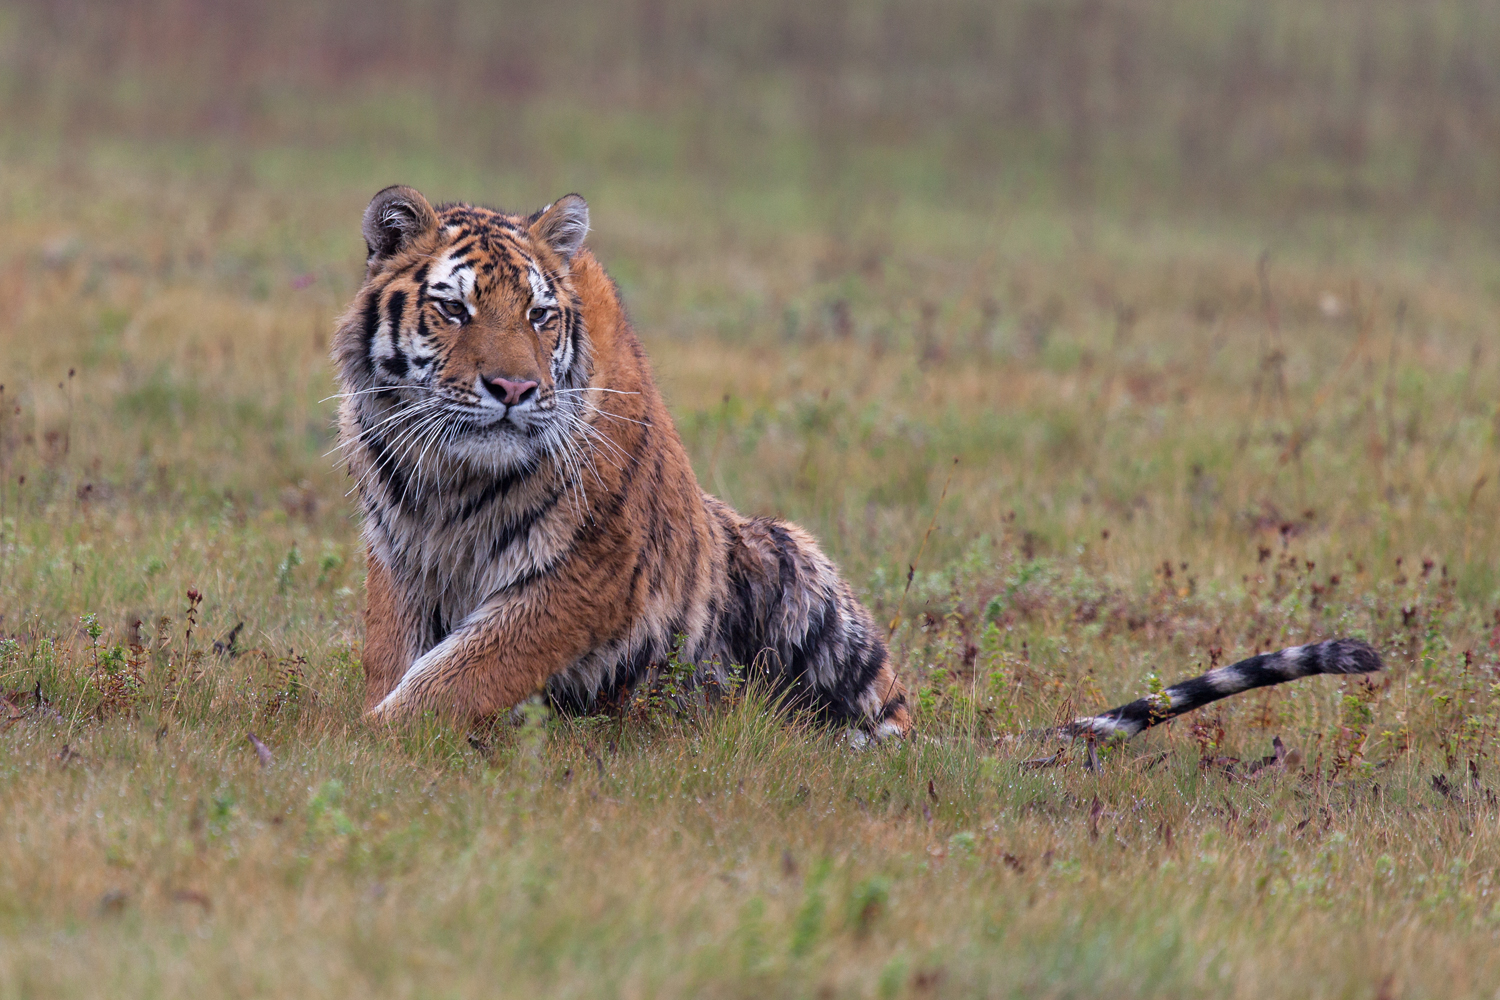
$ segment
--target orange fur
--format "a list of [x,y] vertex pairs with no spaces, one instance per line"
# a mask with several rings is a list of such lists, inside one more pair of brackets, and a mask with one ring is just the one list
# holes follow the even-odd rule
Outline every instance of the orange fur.
[[363,659],[366,682],[365,709],[372,709],[399,681],[410,663],[404,652],[405,643],[402,637],[411,627],[401,620],[389,571],[380,560],[367,553],[365,632]]

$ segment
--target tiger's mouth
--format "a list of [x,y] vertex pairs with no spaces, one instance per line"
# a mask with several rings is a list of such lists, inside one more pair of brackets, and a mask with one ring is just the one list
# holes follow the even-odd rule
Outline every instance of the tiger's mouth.
[[480,435],[510,432],[534,435],[542,430],[554,418],[553,408],[529,401],[520,404],[506,405],[484,401],[478,404],[463,404],[453,410],[452,422],[465,432]]
[[437,428],[430,433],[437,450],[454,460],[479,470],[498,472],[533,466],[543,455],[567,447],[563,441],[569,422],[567,407],[558,405],[554,398],[550,397],[542,406],[534,402],[505,406],[450,399],[445,406]]
[[454,429],[472,438],[481,438],[508,435],[536,437],[546,430],[546,420],[524,419],[526,415],[520,415],[523,419],[516,419],[517,415],[507,413],[494,415],[469,413],[454,420]]
[[533,436],[541,431],[545,422],[528,418],[528,413],[496,412],[475,408],[451,410],[444,422],[444,432],[451,438],[479,439],[502,436]]

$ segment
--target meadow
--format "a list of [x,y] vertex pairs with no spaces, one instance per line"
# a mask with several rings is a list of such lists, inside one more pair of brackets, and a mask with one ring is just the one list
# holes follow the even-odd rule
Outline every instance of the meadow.
[[[161,0],[105,6],[21,3],[0,11],[0,998],[100,996],[1462,997],[1496,995],[1500,878],[1500,256],[1500,68],[1491,64],[1500,23],[1483,3],[837,5],[648,3],[611,12],[586,4],[204,4]],[[530,210],[575,189],[591,202],[591,247],[617,280],[703,486],[747,512],[797,519],[820,539],[891,632],[893,655],[917,702],[915,739],[865,748],[772,708],[752,685],[710,708],[649,696],[614,714],[568,719],[535,704],[485,734],[426,720],[390,732],[360,721],[364,552],[334,447],[330,336],[363,271],[358,219],[370,194],[395,181],[447,198]],[[1388,666],[1368,679],[1317,678],[1234,699],[1094,754],[1027,735],[1254,652],[1339,635],[1370,641]]]

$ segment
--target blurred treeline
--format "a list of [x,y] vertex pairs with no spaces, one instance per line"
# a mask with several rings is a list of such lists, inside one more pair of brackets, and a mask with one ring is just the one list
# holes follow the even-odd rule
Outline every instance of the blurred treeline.
[[880,172],[879,151],[921,152],[937,187],[1007,185],[1022,195],[1253,206],[1259,204],[1489,215],[1500,202],[1500,5],[1491,0],[755,0],[511,0],[265,0],[11,0],[0,9],[0,109],[8,143],[104,134],[164,140],[207,135],[248,143],[426,142],[463,152],[525,159],[524,124],[566,113],[660,115],[669,166],[748,176],[771,167],[764,139],[797,140],[808,172],[837,186],[849,171]]

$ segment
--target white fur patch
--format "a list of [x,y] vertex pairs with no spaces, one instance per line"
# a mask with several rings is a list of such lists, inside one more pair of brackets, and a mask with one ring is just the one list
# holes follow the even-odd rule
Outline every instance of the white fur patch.
[[435,297],[461,301],[473,315],[474,307],[470,299],[475,283],[474,269],[463,256],[449,254],[436,262],[430,269],[428,274],[427,287]]
[[398,712],[402,707],[407,693],[413,685],[414,681],[430,670],[448,654],[461,640],[461,629],[454,632],[414,661],[395,688],[372,710],[372,714],[379,715]]
[[1216,693],[1224,695],[1234,694],[1244,690],[1246,686],[1246,679],[1240,671],[1231,667],[1225,667],[1209,671],[1204,678],[1212,687]]
[[557,304],[557,300],[549,288],[542,273],[534,264],[528,267],[528,279],[533,295],[534,304],[541,307],[554,308]]
[[377,362],[387,360],[397,356],[396,337],[400,331],[392,331],[389,321],[385,316],[386,310],[381,309],[382,316],[372,342],[372,357]]
[[879,717],[884,705],[879,694],[875,689],[876,685],[872,682],[858,698],[857,703],[860,712],[867,718],[873,719]]

